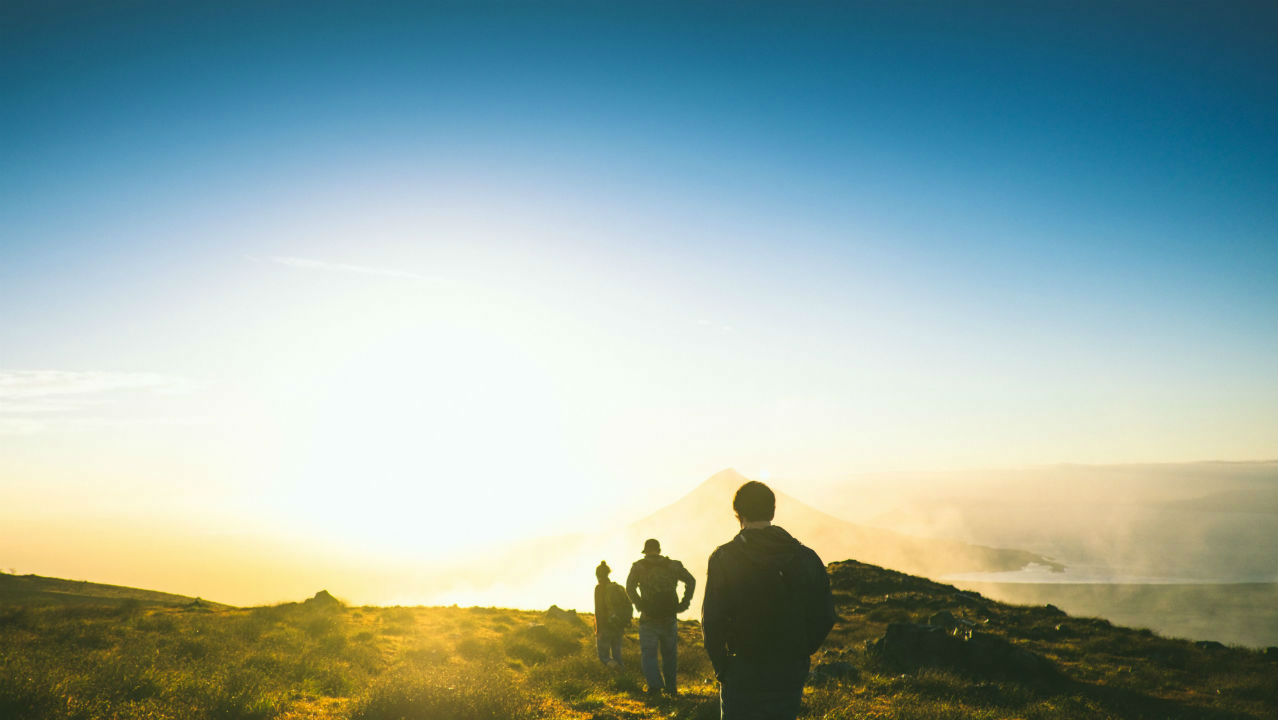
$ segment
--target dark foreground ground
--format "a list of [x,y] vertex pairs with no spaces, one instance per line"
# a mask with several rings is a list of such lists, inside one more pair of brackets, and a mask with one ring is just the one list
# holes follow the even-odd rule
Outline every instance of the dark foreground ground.
[[[40,596],[38,578],[17,592],[13,575],[0,577],[0,718],[349,718],[353,720],[575,718],[604,720],[717,717],[716,690],[695,622],[680,623],[683,697],[650,705],[642,700],[634,631],[625,642],[629,667],[617,674],[606,670],[595,660],[589,616],[563,611],[532,612],[490,608],[347,608],[323,594],[305,603],[240,609],[120,588],[78,598],[64,585],[53,600]],[[815,662],[803,718],[1038,719],[1091,718],[1278,718],[1278,664],[1263,652],[1163,638],[1152,632],[1113,626],[1107,621],[1069,616],[1052,607],[1011,606],[951,587],[855,562],[830,565],[841,620]],[[893,623],[892,642],[875,645]]]

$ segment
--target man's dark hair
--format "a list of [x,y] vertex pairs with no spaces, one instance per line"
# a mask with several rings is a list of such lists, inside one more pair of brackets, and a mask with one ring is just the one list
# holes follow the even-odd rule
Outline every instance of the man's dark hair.
[[775,496],[772,490],[762,483],[757,481],[749,481],[741,486],[736,493],[733,500],[733,509],[743,521],[772,521],[775,511]]

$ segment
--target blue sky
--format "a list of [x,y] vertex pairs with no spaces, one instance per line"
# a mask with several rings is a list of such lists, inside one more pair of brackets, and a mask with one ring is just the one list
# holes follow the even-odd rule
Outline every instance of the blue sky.
[[[167,479],[200,467],[229,498],[251,505],[243,470],[260,467],[271,503],[294,504],[297,486],[331,484],[376,457],[373,485],[388,490],[432,472],[478,481],[536,464],[534,477],[575,489],[584,504],[617,500],[599,474],[675,490],[724,466],[825,480],[854,469],[1269,458],[1278,439],[1278,44],[1273,3],[876,3],[604,4],[56,3],[7,4],[0,27],[0,364],[14,390],[0,398],[0,444],[14,459],[0,474],[12,490],[75,475],[61,458],[113,469],[161,495],[190,494]],[[32,406],[51,383],[82,402]],[[211,435],[225,463],[203,463]],[[511,446],[509,463],[478,449]]]

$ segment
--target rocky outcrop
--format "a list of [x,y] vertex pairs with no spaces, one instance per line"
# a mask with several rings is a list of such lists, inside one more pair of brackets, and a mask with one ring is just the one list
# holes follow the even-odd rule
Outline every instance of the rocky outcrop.
[[547,622],[559,622],[574,626],[586,626],[585,620],[581,618],[575,610],[566,610],[559,608],[557,605],[553,605],[545,611],[544,617]]
[[1055,665],[1045,658],[995,635],[973,632],[964,636],[955,636],[941,626],[909,623],[891,623],[884,636],[868,645],[867,649],[887,664],[900,670],[911,671],[926,667],[946,668],[974,678],[1001,679],[1040,684],[1053,683],[1061,677]]
[[316,608],[338,608],[343,607],[343,603],[337,599],[326,590],[321,590],[312,597],[304,601],[303,605]]

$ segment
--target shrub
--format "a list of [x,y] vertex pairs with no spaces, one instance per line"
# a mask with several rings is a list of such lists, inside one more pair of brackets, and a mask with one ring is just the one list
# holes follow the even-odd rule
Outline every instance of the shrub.
[[554,657],[562,657],[580,652],[582,645],[576,634],[575,629],[564,627],[563,622],[552,624],[534,624],[515,633],[515,637],[522,641],[536,646],[544,650],[547,655]]
[[515,642],[510,644],[506,648],[506,653],[509,657],[520,660],[526,665],[536,665],[546,660],[546,654],[526,643],[520,642]]

